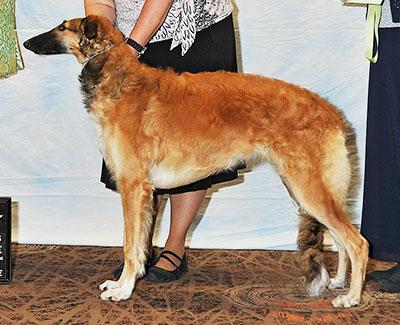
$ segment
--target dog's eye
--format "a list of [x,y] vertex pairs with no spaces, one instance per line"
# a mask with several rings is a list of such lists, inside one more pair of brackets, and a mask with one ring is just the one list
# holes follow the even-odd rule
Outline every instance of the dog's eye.
[[61,32],[62,31],[66,30],[65,24],[64,26],[65,20],[61,25],[60,24],[58,28]]

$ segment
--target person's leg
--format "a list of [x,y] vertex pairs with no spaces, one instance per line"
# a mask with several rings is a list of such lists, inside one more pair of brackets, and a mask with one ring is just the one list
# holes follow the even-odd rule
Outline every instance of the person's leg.
[[365,164],[363,205],[361,223],[361,233],[368,241],[370,245],[370,258],[379,260],[396,262],[400,261],[400,237],[398,233],[400,226],[400,135],[400,85],[399,81],[400,69],[397,63],[400,56],[400,50],[393,45],[400,41],[400,28],[380,28],[379,61],[375,64],[371,64],[369,82]]
[[[400,262],[400,238],[398,231],[400,224],[400,140],[400,86],[399,82],[400,68],[397,63],[400,56],[400,50],[395,46],[400,40],[400,28],[380,28],[379,59],[377,63],[370,66],[367,125],[363,207],[361,223],[361,233],[368,241],[370,245],[370,257],[377,260]],[[400,263],[387,270],[380,270],[374,271],[368,275],[369,279],[382,281],[381,291],[398,292],[400,289]]]
[[[204,199],[207,190],[200,190],[196,191],[170,195],[171,209],[171,217],[169,234],[164,249],[173,252],[182,258],[184,254],[186,237],[189,227],[196,216]],[[160,258],[156,265],[158,267],[170,271],[174,270],[177,268],[166,259]],[[173,256],[168,256],[173,260],[175,264],[179,266],[181,262]]]

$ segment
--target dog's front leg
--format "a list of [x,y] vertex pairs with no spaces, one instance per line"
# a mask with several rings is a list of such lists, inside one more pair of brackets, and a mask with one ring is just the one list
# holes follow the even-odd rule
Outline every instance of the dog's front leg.
[[118,281],[106,281],[98,287],[104,291],[99,297],[104,300],[111,300],[116,301],[129,299],[134,288],[137,278],[145,273],[145,264],[148,246],[149,235],[151,227],[152,221],[151,211],[152,207],[152,188],[149,181],[129,180],[121,178],[118,182],[118,187],[120,191],[123,208],[124,220],[124,269]]

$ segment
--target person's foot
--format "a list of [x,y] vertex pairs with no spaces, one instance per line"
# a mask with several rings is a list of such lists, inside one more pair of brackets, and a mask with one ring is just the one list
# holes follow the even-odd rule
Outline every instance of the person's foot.
[[368,276],[369,279],[381,281],[384,280],[388,280],[392,275],[396,274],[400,274],[400,262],[393,267],[387,270],[379,270],[371,272]]
[[[172,271],[176,269],[176,265],[180,266],[182,258],[185,252],[184,248],[181,250],[175,247],[171,248],[167,247],[164,247],[163,251],[161,252],[160,256],[153,265],[166,270],[168,271]],[[165,258],[164,257],[160,258],[162,254],[165,251],[171,252],[174,254],[166,254],[169,259]],[[173,263],[170,262],[172,261]]]
[[393,293],[400,292],[400,269],[397,270],[399,271],[397,271],[390,276],[387,280],[382,281],[382,284],[380,289],[381,291]]
[[178,280],[181,276],[187,272],[187,264],[186,255],[184,254],[182,258],[173,252],[168,250],[164,250],[160,255],[155,265],[149,268],[147,274],[147,279],[150,281],[159,283],[170,282]]

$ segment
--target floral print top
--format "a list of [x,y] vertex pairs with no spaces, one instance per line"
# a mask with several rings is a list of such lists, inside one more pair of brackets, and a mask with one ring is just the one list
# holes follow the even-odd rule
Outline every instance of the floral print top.
[[[174,0],[172,5],[163,24],[150,41],[154,42],[172,39],[171,50],[181,44],[181,52],[183,56],[195,41],[196,33],[220,21],[228,16],[233,11],[233,6],[230,0]],[[146,0],[114,0],[116,8],[116,26],[125,36],[129,36],[138,18],[144,4]]]

